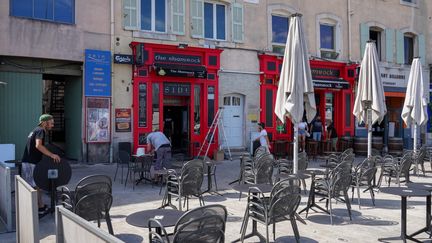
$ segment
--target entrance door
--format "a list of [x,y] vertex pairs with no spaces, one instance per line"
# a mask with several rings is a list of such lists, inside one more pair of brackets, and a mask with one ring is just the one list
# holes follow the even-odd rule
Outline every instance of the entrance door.
[[189,154],[190,135],[189,130],[189,109],[187,105],[182,105],[170,106],[164,105],[164,125],[163,131],[166,136],[170,139],[172,147],[172,153],[182,153],[186,155]]
[[234,94],[223,97],[224,103],[223,120],[225,133],[227,141],[227,145],[223,138],[223,134],[220,134],[219,138],[223,147],[229,146],[230,147],[239,147],[243,146],[243,127],[244,119],[243,115],[244,105],[244,98],[240,95],[234,95]]
[[81,96],[82,98],[82,83],[80,77],[72,77],[66,81],[65,86],[65,93],[64,100],[65,106],[64,110],[65,130],[65,154],[67,158],[78,160],[81,159],[81,138],[82,140],[81,131],[82,107]]

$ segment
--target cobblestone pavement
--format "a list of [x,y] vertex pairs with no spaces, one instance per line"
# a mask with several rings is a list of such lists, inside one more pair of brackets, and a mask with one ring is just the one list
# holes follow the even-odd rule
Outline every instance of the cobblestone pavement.
[[[352,204],[352,212],[353,218],[350,222],[344,203],[334,203],[334,212],[333,225],[330,224],[330,219],[328,215],[320,212],[310,212],[307,220],[304,213],[300,215],[306,220],[306,225],[298,222],[299,231],[301,236],[301,242],[378,242],[378,238],[396,236],[400,235],[400,197],[382,193],[376,193],[376,207],[372,205],[369,193],[362,193],[362,206],[359,210],[356,197]],[[161,204],[162,195],[159,195],[159,186],[148,184],[139,184],[133,191],[131,181],[125,186],[120,183],[119,175],[113,185],[113,191],[114,201],[111,210],[112,221],[115,235],[126,242],[148,242],[148,230],[129,225],[125,220],[128,215],[141,210],[158,208]],[[226,206],[229,214],[226,229],[226,242],[231,242],[240,236],[239,232],[246,204],[245,194],[239,201],[239,193],[233,189],[228,183],[237,178],[239,171],[239,160],[227,161],[217,167],[218,192],[223,196],[206,194],[204,198],[206,204],[221,204]],[[425,226],[425,198],[408,198],[407,222],[407,232],[411,233]],[[71,185],[75,183],[81,178],[87,175],[96,173],[114,176],[116,166],[112,164],[98,164],[94,165],[74,164]],[[55,224],[53,215],[49,215],[40,220],[40,232],[41,242],[55,242]],[[276,230],[276,242],[295,242],[289,221],[277,223]],[[412,176],[411,180],[415,182],[432,182],[429,164],[425,165],[428,171],[427,176]],[[0,234],[0,242],[15,242],[15,233]],[[318,159],[310,163],[309,168],[318,168],[325,161]],[[431,242],[427,234],[418,235],[418,240]],[[190,208],[199,206],[198,199],[190,199]],[[300,209],[305,207],[307,200],[307,195],[303,193]],[[265,235],[265,228],[258,223],[258,231]],[[245,242],[259,242],[258,237],[246,239]],[[247,232],[251,231],[251,223],[249,223]],[[103,221],[102,228],[106,231],[106,225]],[[208,184],[204,179],[203,188]],[[310,186],[310,178],[305,182]],[[363,158],[356,158],[357,163]],[[47,204],[50,198],[45,197]],[[270,238],[273,238],[270,227]],[[324,207],[324,203],[319,203]]]

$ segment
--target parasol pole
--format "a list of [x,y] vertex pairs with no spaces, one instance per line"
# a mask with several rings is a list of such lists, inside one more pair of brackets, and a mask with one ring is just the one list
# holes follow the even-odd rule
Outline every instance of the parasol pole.
[[298,123],[294,123],[294,136],[293,141],[294,139],[293,158],[293,174],[297,174],[298,168]]
[[417,124],[415,120],[412,121],[413,125],[413,131],[414,135],[413,139],[414,141],[413,147],[414,155],[416,159],[414,160],[415,162],[414,174],[417,175],[418,169],[418,164],[417,155],[418,157],[417,148]]
[[365,107],[366,108],[368,133],[367,154],[367,155],[369,159],[372,155],[372,116],[371,101],[364,101]]

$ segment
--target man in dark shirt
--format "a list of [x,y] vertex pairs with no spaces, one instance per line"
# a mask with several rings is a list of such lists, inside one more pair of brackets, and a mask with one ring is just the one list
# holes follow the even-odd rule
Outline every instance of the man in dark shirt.
[[45,140],[46,132],[52,129],[54,125],[54,120],[52,116],[48,114],[42,114],[39,119],[39,125],[28,135],[27,142],[22,159],[22,176],[24,180],[32,186],[38,191],[38,202],[39,212],[43,212],[46,210],[46,206],[43,204],[41,191],[36,185],[33,178],[33,172],[35,165],[41,161],[43,154],[51,158],[56,162],[60,162],[60,158],[58,155],[51,152],[44,146]]

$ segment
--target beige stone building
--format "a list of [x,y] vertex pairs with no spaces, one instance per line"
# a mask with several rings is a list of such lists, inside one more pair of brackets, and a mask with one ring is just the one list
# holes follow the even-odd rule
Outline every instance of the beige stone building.
[[[282,126],[271,111],[275,88],[278,81],[278,70],[288,30],[289,16],[295,13],[302,13],[309,52],[319,94],[321,115],[330,120],[335,120],[339,135],[364,136],[364,127],[356,125],[350,111],[354,97],[356,64],[361,61],[362,51],[367,40],[375,39],[380,57],[380,68],[387,98],[389,113],[385,123],[375,129],[376,134],[383,137],[409,137],[411,133],[401,124],[400,113],[412,58],[421,55],[425,77],[429,82],[429,65],[432,61],[428,53],[432,44],[430,37],[432,4],[425,0],[278,0],[191,0],[53,1],[52,6],[26,8],[24,1],[10,0],[0,2],[0,28],[4,34],[0,36],[0,82],[0,92],[13,95],[0,103],[0,108],[14,107],[8,114],[11,119],[0,118],[0,143],[20,143],[33,125],[32,121],[43,111],[55,112],[53,88],[64,86],[64,94],[75,94],[71,98],[64,96],[63,120],[64,126],[55,139],[66,145],[68,157],[93,161],[112,161],[118,150],[118,142],[131,142],[135,148],[145,143],[145,134],[155,128],[163,129],[175,142],[174,150],[196,155],[218,107],[224,107],[225,138],[219,142],[225,147],[249,148],[258,122],[265,122],[273,140],[291,138],[290,125]],[[119,55],[111,64],[111,91],[108,116],[103,108],[87,107],[85,83],[86,49],[110,51],[112,56]],[[25,87],[32,87],[26,97],[32,97],[25,101],[16,98]],[[94,109],[99,109],[97,119],[91,115]],[[22,80],[19,86],[12,88],[16,80]],[[32,86],[25,82],[31,76]],[[108,127],[103,123],[104,119],[109,119]],[[22,124],[16,123],[16,119],[27,122]]]

